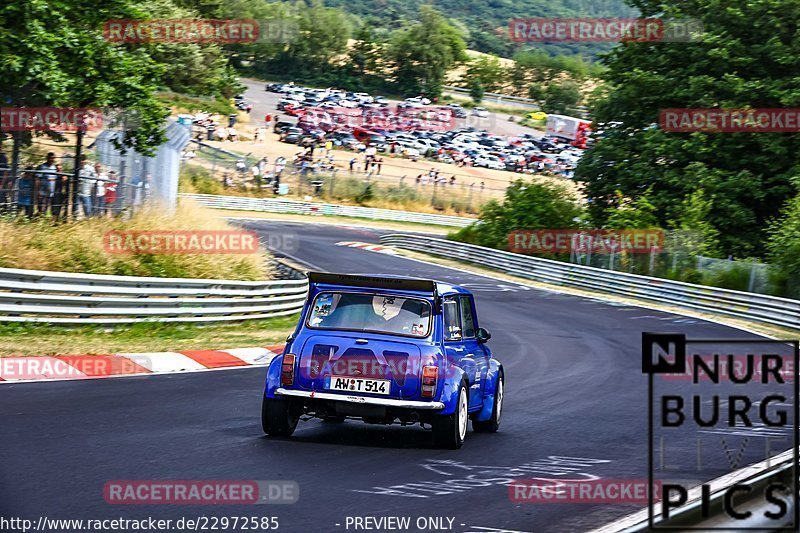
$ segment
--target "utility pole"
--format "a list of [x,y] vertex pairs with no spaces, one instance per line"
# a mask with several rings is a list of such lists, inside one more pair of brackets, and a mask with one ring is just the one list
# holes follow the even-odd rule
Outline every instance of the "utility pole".
[[78,125],[76,139],[75,162],[75,166],[73,170],[72,181],[71,188],[72,186],[72,218],[77,220],[78,210],[78,195],[79,177],[82,164],[82,160],[83,156],[82,151],[83,139],[86,132],[86,118],[84,115],[80,120]]

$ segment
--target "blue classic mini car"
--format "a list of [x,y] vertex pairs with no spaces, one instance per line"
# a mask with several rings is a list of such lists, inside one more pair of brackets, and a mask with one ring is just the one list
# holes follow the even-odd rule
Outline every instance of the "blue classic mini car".
[[499,428],[504,389],[503,369],[485,343],[491,338],[486,330],[479,327],[472,293],[460,287],[436,281],[399,277],[310,273],[308,298],[295,332],[288,338],[284,355],[273,360],[268,369],[262,412],[262,423],[265,433],[272,436],[291,436],[302,415],[340,422],[350,417],[377,424],[418,424],[432,429],[438,446],[456,449],[462,447],[470,418],[474,431],[495,432]]

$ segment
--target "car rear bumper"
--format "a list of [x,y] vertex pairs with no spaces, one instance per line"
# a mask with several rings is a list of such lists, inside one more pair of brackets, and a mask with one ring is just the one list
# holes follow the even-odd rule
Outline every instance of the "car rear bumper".
[[348,395],[314,391],[302,391],[279,388],[275,391],[275,395],[284,396],[300,397],[313,399],[338,401],[348,403],[372,405],[397,408],[401,408],[417,410],[439,410],[444,409],[444,403],[436,401],[419,401],[403,400],[369,397]]

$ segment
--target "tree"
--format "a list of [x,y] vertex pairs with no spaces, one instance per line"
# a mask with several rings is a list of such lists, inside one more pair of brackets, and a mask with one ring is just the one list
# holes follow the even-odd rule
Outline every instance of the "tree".
[[781,218],[773,220],[767,231],[768,235],[767,249],[770,262],[779,269],[778,281],[782,286],[782,290],[785,295],[794,298],[800,298],[800,194],[786,204],[781,214]]
[[394,74],[399,91],[406,95],[423,94],[431,98],[440,96],[446,74],[456,64],[466,60],[464,40],[457,30],[447,22],[439,12],[426,4],[421,8],[419,22],[408,28],[396,31],[392,36],[388,55],[394,65]]
[[351,33],[351,25],[345,13],[339,9],[324,6],[320,0],[315,0],[309,5],[303,2],[291,3],[273,3],[251,2],[247,0],[235,0],[244,2],[243,12],[252,11],[257,19],[265,19],[268,24],[279,26],[284,25],[287,29],[285,39],[277,40],[265,39],[253,44],[241,45],[236,48],[255,61],[257,70],[266,74],[275,73],[303,78],[316,76],[321,77],[331,74],[333,60],[347,52],[347,46]]
[[722,254],[742,257],[764,255],[764,229],[768,220],[777,216],[782,202],[798,193],[790,178],[800,175],[797,154],[800,150],[800,135],[775,133],[670,133],[657,127],[662,108],[796,108],[800,102],[796,81],[800,75],[800,44],[793,21],[800,19],[800,3],[765,0],[670,3],[668,10],[662,1],[638,0],[630,2],[646,16],[699,19],[705,28],[701,41],[688,43],[621,43],[605,58],[607,95],[595,104],[592,114],[595,124],[605,131],[577,168],[576,179],[585,182],[596,223],[602,224],[617,190],[634,199],[647,189],[661,224],[680,219],[685,199],[699,189],[711,203],[707,220],[718,232]]
[[584,215],[584,211],[574,194],[564,186],[547,182],[540,182],[517,180],[507,188],[503,202],[491,200],[482,207],[479,222],[450,235],[453,239],[484,246],[506,249],[508,244],[508,235],[512,230],[527,229],[563,229],[579,227]]
[[647,192],[635,199],[627,198],[619,190],[616,193],[617,200],[615,205],[609,208],[606,218],[606,227],[612,229],[650,229],[659,227],[657,217],[655,214],[655,208],[648,198]]
[[486,90],[490,92],[497,92],[503,87],[504,75],[505,72],[498,58],[486,55],[481,55],[468,62],[464,79],[467,83],[467,87],[471,87],[477,81]]
[[375,74],[382,70],[381,66],[383,47],[381,43],[377,42],[371,30],[369,25],[365,23],[360,28],[355,37],[355,42],[350,49],[349,56],[349,65],[353,74],[357,76],[363,76],[368,73]]
[[480,80],[475,79],[470,82],[470,96],[476,104],[481,102],[483,98],[484,94],[484,88]]
[[103,107],[123,109],[129,124],[136,124],[124,134],[124,144],[146,153],[164,140],[162,126],[168,113],[153,95],[164,70],[142,47],[128,47],[110,43],[103,38],[102,30],[104,21],[115,19],[142,19],[144,15],[132,0],[30,0],[25,2],[5,2],[0,5],[0,101],[9,106],[48,107]]
[[[236,92],[231,85],[238,86],[238,82],[232,80],[228,73],[229,63],[220,45],[214,44],[180,43],[151,43],[144,45],[138,43],[130,46],[142,47],[154,61],[161,65],[163,69],[160,79],[163,85],[176,92],[197,95],[215,95],[229,97]],[[178,7],[174,0],[147,0],[141,3],[141,7],[152,19],[193,19],[200,18],[200,13],[187,7]],[[217,9],[216,4],[209,2],[201,5],[204,9],[213,10]]]
[[565,114],[580,101],[581,97],[580,87],[573,81],[566,80],[566,81],[550,83],[544,90],[544,97],[542,105],[543,110],[548,113]]
[[683,232],[695,234],[682,239],[689,245],[689,254],[716,257],[722,255],[719,246],[719,233],[709,221],[709,216],[713,207],[713,202],[708,198],[702,189],[698,189],[686,197],[683,201],[676,220],[671,221],[670,225],[675,229]]

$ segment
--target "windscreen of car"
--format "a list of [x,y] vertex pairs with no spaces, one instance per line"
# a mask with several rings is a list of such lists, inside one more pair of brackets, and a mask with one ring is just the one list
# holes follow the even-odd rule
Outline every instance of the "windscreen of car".
[[406,298],[381,294],[338,292],[321,292],[315,299],[307,321],[308,327],[318,329],[345,330],[382,333],[423,338],[429,336],[431,325],[431,306],[427,301],[416,298]]

